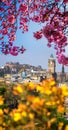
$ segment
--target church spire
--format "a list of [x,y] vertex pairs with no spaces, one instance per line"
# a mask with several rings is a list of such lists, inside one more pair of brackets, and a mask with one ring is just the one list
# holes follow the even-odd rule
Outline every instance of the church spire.
[[64,73],[64,65],[62,65],[62,73]]

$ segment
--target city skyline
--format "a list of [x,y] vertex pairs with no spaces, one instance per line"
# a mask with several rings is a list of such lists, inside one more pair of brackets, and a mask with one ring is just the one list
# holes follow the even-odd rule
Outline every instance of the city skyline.
[[[43,66],[39,64],[39,65],[29,64],[29,63],[23,63],[18,61],[15,62],[15,61],[9,61],[5,63],[4,65],[0,66],[0,67],[4,67],[5,65],[7,65],[7,64],[16,64],[16,63],[19,63],[20,65],[29,65],[29,66],[34,66],[35,67],[41,66],[42,69],[45,69],[48,70],[48,61],[50,59],[50,56],[49,59],[47,60],[47,68],[46,67],[44,67]],[[56,72],[62,72],[62,65],[61,64],[60,71],[57,71],[57,69],[55,69],[56,70]],[[54,57],[55,61],[57,60]],[[56,68],[57,68],[57,65],[56,65]],[[59,64],[58,64],[59,65]],[[65,70],[65,69],[64,69]],[[65,72],[66,72],[66,71]]]

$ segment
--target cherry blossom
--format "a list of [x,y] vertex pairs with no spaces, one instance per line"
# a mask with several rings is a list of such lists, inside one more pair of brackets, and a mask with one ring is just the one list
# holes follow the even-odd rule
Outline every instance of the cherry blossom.
[[68,3],[68,0],[63,0],[63,3],[66,3],[64,4]]
[[34,33],[34,37],[37,39],[41,39],[43,35],[42,36],[42,31],[38,31]]
[[14,24],[15,22],[15,16],[14,15],[10,15],[7,17],[7,21],[11,24]]
[[18,54],[18,47],[17,46],[13,46],[15,47],[11,48],[10,53],[11,54],[14,56],[17,56]]
[[27,10],[28,12],[28,6],[27,5],[22,3],[21,5],[20,3],[19,11],[22,13],[26,12]]
[[22,54],[27,50],[22,46],[21,48],[20,48],[21,55]]
[[[17,29],[20,29],[22,33],[28,32],[29,30],[29,26],[28,26],[30,21],[32,21],[38,23],[42,23],[45,25],[41,27],[41,29],[35,32],[33,32],[33,36],[38,40],[39,40],[44,37],[46,38],[48,42],[47,45],[49,47],[54,47],[58,61],[61,64],[68,65],[68,57],[65,56],[65,47],[68,46],[68,0],[0,0],[0,47],[1,52],[5,54],[5,55],[10,54],[14,56],[18,55],[20,53],[24,53],[26,49],[23,47],[14,46],[14,42],[16,39],[16,33]],[[5,41],[5,37],[7,37],[7,41]],[[18,21],[19,19],[19,24],[17,23]]]

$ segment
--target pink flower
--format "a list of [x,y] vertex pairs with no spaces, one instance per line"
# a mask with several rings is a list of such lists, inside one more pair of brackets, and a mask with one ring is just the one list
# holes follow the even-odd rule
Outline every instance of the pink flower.
[[62,44],[66,42],[67,41],[67,37],[66,36],[62,36],[64,37],[61,37],[60,41]]
[[33,16],[32,21],[38,22],[42,21],[41,20],[40,16],[34,15],[34,18]]
[[54,40],[54,42],[58,43],[60,40],[62,36],[62,33],[61,33],[56,30],[57,31],[53,31],[52,35]]
[[18,0],[18,2],[21,2],[21,0]]
[[3,40],[4,38],[5,37],[0,37],[0,40]]
[[37,39],[41,39],[42,37],[43,36],[41,31],[38,31],[33,33],[35,38]]
[[18,55],[18,47],[17,46],[13,46],[15,47],[11,48],[10,53],[11,55],[16,56]]
[[63,2],[64,4],[68,3],[68,0],[63,0]]
[[63,37],[57,39],[56,43],[58,48],[63,49],[61,48],[67,46],[67,38],[65,36],[61,36]]
[[28,19],[23,17],[20,19],[20,24],[27,23],[28,21]]
[[9,35],[9,40],[12,41],[14,41],[16,39],[16,35],[12,35],[11,38]]
[[7,29],[3,29],[2,31],[2,35],[7,35],[8,34],[8,30]]
[[14,24],[16,20],[14,15],[9,15],[8,17],[8,21],[10,24]]
[[9,42],[9,46],[12,46],[13,44],[10,40]]
[[47,46],[50,47],[51,47],[51,43],[48,43]]
[[63,54],[60,52],[61,53],[57,52],[57,56],[59,64],[62,64],[68,66],[68,57],[67,57]]
[[24,47],[21,47],[20,52],[23,54],[26,50]]
[[54,26],[55,28],[59,28],[59,21],[54,21]]
[[63,54],[59,53],[58,56],[58,61],[60,64],[64,64],[65,58],[65,56]]
[[2,2],[6,2],[8,0],[2,0]]
[[2,49],[2,53],[6,54],[5,55],[9,54],[9,49],[4,49],[6,50]]
[[0,20],[2,20],[2,17],[0,15]]
[[20,4],[19,10],[20,12],[24,12],[28,11],[28,6],[22,3],[23,4]]
[[27,32],[28,31],[28,27],[25,23],[23,26],[23,30]]
[[3,43],[2,45],[2,53],[6,54],[5,55],[9,54],[10,50],[9,48],[9,44],[4,45]]
[[55,2],[59,2],[59,0],[55,0]]
[[32,0],[28,0],[30,4],[31,1]]
[[65,11],[64,13],[64,17],[68,17],[68,11]]
[[43,29],[43,33],[46,38],[48,38],[53,34],[54,28],[52,25],[46,25]]
[[0,12],[4,12],[4,8],[1,8],[0,6]]

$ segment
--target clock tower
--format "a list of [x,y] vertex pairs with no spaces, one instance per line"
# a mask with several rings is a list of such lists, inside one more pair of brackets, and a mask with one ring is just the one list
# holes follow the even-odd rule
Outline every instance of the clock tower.
[[52,73],[56,73],[55,72],[56,63],[54,58],[52,54],[51,55],[48,61],[48,71]]

